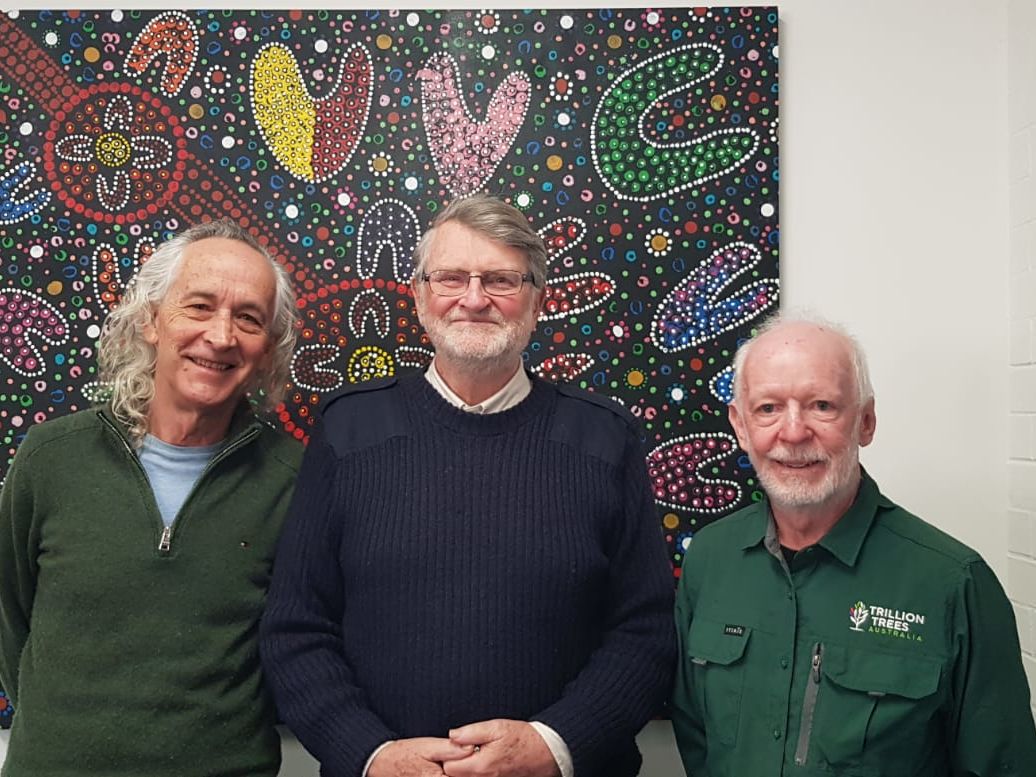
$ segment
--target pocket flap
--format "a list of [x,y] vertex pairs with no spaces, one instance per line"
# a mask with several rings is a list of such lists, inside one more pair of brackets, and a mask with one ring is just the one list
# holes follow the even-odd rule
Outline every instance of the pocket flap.
[[751,634],[751,627],[724,623],[706,618],[694,617],[691,623],[687,641],[687,654],[695,663],[711,663],[723,665],[733,664],[742,658]]
[[829,646],[825,649],[823,667],[824,674],[834,683],[848,689],[873,695],[893,695],[916,700],[929,696],[937,691],[941,674],[941,665],[936,661],[918,657],[847,649],[836,646]]

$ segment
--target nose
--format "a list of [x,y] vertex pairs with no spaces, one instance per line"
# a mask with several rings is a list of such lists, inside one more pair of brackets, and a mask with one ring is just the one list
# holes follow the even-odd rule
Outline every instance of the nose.
[[458,301],[463,307],[475,310],[481,310],[488,306],[490,299],[483,288],[480,276],[471,276],[467,287],[461,296]]
[[791,405],[784,412],[780,422],[779,436],[782,441],[792,444],[798,444],[807,441],[812,434],[805,420],[801,411],[797,406]]
[[205,331],[205,338],[208,343],[217,348],[228,348],[233,346],[234,342],[234,333],[233,324],[229,312],[219,312],[210,319]]

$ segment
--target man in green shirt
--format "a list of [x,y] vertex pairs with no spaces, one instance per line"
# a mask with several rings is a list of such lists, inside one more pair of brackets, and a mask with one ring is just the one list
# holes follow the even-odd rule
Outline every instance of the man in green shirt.
[[872,441],[876,423],[872,391],[863,354],[853,338],[829,323],[777,318],[740,349],[735,359],[735,397],[728,411],[741,446],[748,454],[768,498],[700,531],[686,551],[676,610],[681,654],[673,700],[673,723],[686,772],[694,777],[846,775],[885,776],[1032,775],[1036,769],[1036,736],[1012,608],[994,575],[978,554],[890,501],[859,465],[858,448]]

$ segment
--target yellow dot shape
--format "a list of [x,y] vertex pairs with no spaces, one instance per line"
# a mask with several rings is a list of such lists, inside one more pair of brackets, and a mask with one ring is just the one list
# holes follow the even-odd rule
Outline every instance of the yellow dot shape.
[[663,235],[659,234],[652,237],[651,240],[651,247],[657,251],[662,251],[668,248],[668,239]]
[[388,159],[384,157],[379,156],[374,158],[372,162],[372,168],[377,172],[385,172],[388,168]]
[[376,41],[376,45],[379,49],[384,50],[389,49],[392,45],[392,39],[389,35],[385,34],[377,35]]
[[294,174],[308,181],[313,181],[312,149],[315,135],[316,105],[299,73],[294,55],[279,45],[261,49],[252,64],[252,84],[253,113],[258,124],[264,132],[267,145],[281,163]]
[[196,103],[190,105],[188,109],[188,114],[191,118],[196,120],[201,119],[204,115],[204,110],[202,106]]
[[560,170],[563,164],[563,161],[561,157],[557,155],[552,155],[547,158],[546,163],[547,168],[552,171]]
[[122,134],[118,132],[107,132],[96,138],[94,151],[99,161],[111,167],[118,167],[124,165],[130,161],[133,151],[130,141]]
[[627,377],[628,384],[632,387],[640,387],[645,381],[645,376],[640,370],[632,370]]
[[97,62],[100,58],[100,51],[95,47],[91,46],[84,49],[83,55],[85,61],[92,63]]
[[718,111],[723,110],[726,106],[726,98],[722,95],[715,95],[711,98],[710,102],[711,108]]
[[671,530],[677,528],[679,524],[679,517],[673,513],[668,513],[663,516],[663,526],[667,529]]
[[47,293],[51,295],[56,295],[62,292],[63,286],[62,281],[54,280],[49,283],[46,288]]
[[619,48],[622,44],[622,38],[618,35],[613,34],[608,37],[606,42],[609,48],[615,49]]

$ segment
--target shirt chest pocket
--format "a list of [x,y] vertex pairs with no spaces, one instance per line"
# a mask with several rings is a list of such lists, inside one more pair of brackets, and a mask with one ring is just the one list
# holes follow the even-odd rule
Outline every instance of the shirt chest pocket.
[[903,774],[913,774],[925,763],[942,756],[940,752],[927,752],[923,744],[942,740],[937,730],[941,725],[938,715],[941,664],[935,659],[848,649],[829,645],[824,654],[822,685],[817,704],[815,724],[815,744],[824,765],[841,774],[870,774],[896,763]]
[[751,627],[725,625],[717,621],[697,617],[692,620],[687,637],[686,650],[692,669],[693,692],[710,737],[728,745],[736,744],[740,718],[740,711],[745,681],[744,657],[751,634]]

